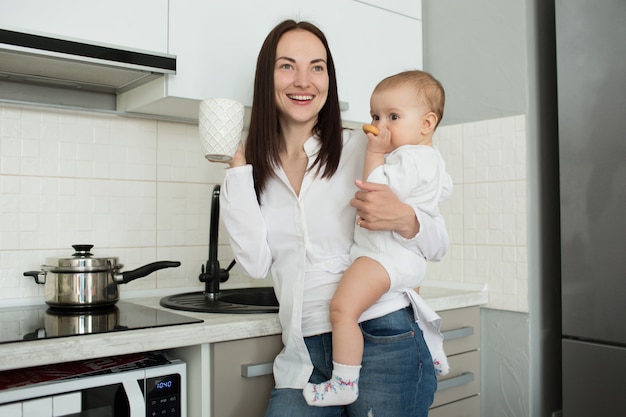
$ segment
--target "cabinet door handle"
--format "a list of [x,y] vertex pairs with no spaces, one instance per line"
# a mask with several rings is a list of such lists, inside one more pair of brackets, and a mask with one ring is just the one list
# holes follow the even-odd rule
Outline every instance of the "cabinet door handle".
[[474,334],[474,326],[468,326],[441,332],[444,338],[444,341],[456,339],[470,336]]
[[256,364],[241,364],[241,375],[246,378],[250,378],[267,375],[272,375],[273,371],[273,361],[268,363]]
[[447,389],[453,388],[474,381],[474,372],[466,372],[458,376],[446,379],[438,382],[437,387],[437,391],[441,391]]

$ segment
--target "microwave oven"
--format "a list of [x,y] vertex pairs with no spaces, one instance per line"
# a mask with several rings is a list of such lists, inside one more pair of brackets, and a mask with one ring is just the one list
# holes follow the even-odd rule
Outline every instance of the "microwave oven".
[[9,417],[49,416],[54,417],[70,416],[75,417],[186,417],[186,365],[182,360],[170,358],[161,353],[155,354],[150,353],[111,358],[105,358],[17,370],[0,373],[0,416]]

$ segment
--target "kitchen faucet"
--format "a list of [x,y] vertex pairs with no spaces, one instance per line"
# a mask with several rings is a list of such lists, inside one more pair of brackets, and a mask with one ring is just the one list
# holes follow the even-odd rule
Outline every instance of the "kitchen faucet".
[[205,283],[205,289],[204,294],[210,300],[216,300],[220,291],[219,286],[220,282],[226,282],[229,278],[229,272],[236,263],[234,259],[226,269],[222,269],[219,264],[218,255],[219,208],[220,184],[214,186],[211,198],[211,210],[208,259],[206,263],[201,266],[201,272],[198,278],[200,281]]
[[171,295],[161,298],[160,306],[187,311],[207,312],[216,313],[239,313],[243,314],[258,313],[276,313],[278,309],[278,301],[272,287],[246,288],[229,289],[220,293],[220,282],[228,281],[230,269],[237,263],[234,259],[226,269],[221,268],[218,259],[219,200],[220,196],[220,185],[216,185],[213,190],[211,198],[211,212],[209,238],[209,256],[207,262],[201,266],[201,272],[198,277],[200,281],[205,283],[205,291],[197,291]]

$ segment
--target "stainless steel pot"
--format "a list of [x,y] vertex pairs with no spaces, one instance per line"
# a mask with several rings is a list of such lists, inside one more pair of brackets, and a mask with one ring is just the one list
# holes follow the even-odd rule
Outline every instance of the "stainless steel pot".
[[174,261],[161,261],[148,264],[134,270],[121,273],[118,271],[124,267],[119,263],[117,257],[95,258],[90,251],[94,245],[73,245],[75,252],[71,258],[57,258],[49,259],[47,265],[42,265],[42,271],[30,271],[24,272],[24,276],[34,277],[35,283],[45,285],[45,302],[52,307],[83,308],[101,307],[114,305],[119,299],[118,284],[123,284],[148,275],[160,269],[180,266],[180,262]]

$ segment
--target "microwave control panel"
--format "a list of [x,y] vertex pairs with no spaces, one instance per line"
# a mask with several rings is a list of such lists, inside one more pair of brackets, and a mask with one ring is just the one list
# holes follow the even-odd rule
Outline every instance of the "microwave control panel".
[[181,386],[181,375],[177,373],[168,375],[148,378],[137,381],[141,385],[145,380],[145,389],[144,393],[146,401],[146,417],[154,417],[158,416],[167,417],[181,417],[182,400],[181,397],[182,393]]

